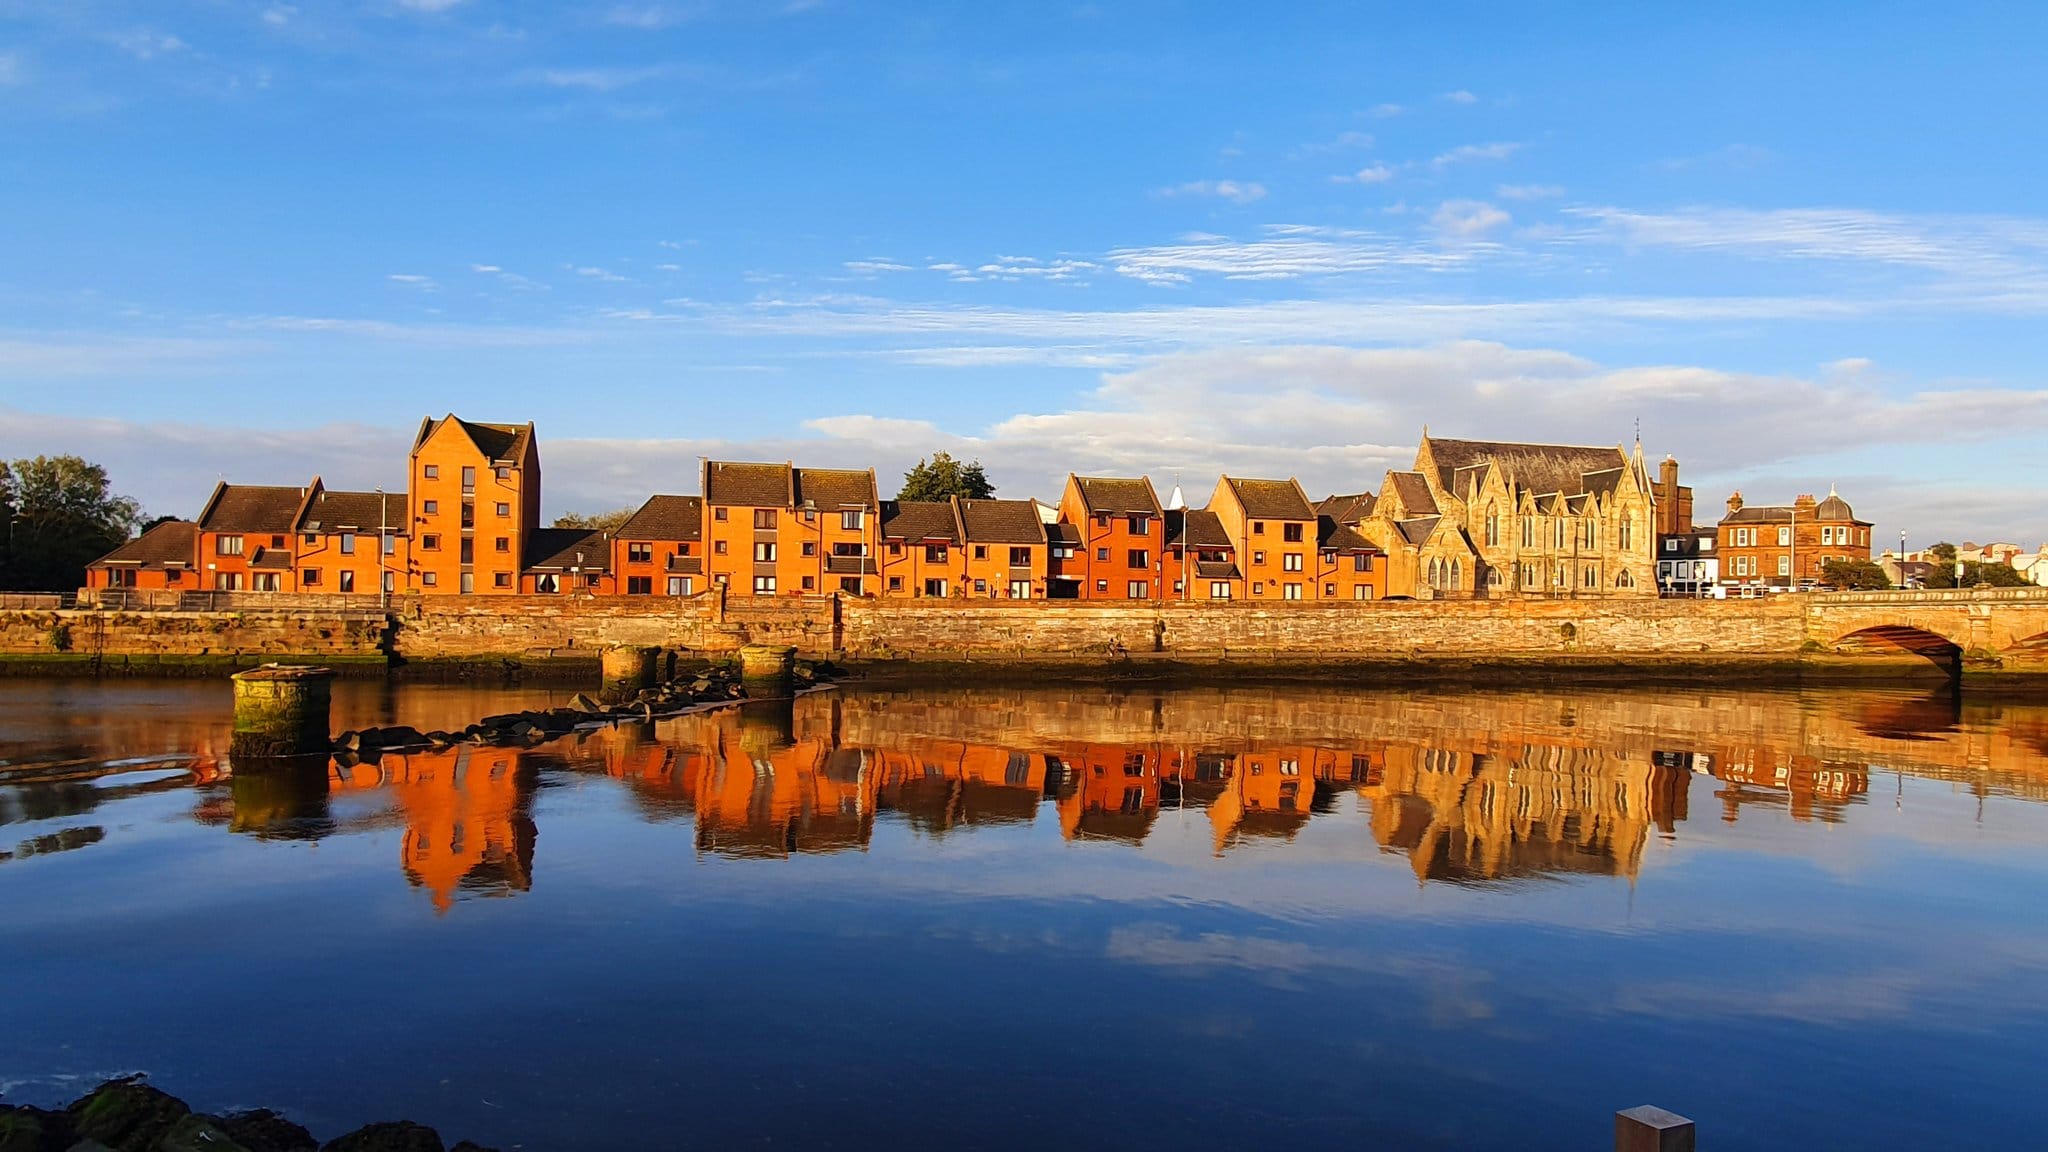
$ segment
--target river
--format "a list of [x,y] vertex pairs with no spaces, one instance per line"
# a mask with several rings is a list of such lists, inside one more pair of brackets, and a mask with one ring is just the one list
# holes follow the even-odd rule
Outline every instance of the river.
[[[1613,1111],[1649,1102],[1692,1117],[1714,1147],[2021,1147],[2039,1139],[2037,1084],[2048,1048],[2048,706],[1871,690],[1424,690],[1307,688],[839,689],[772,705],[603,730],[523,749],[467,748],[265,776],[230,772],[228,687],[215,683],[0,680],[0,1094],[54,1105],[110,1075],[139,1070],[198,1109],[275,1106],[326,1138],[370,1120],[406,1117],[501,1148],[1239,1147],[1596,1149],[1610,1146]],[[484,714],[565,701],[568,689],[339,682],[334,723],[459,727]]]

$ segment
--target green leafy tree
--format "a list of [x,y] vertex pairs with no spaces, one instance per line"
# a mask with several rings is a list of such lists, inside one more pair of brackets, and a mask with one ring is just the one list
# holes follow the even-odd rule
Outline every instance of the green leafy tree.
[[0,573],[0,587],[16,590],[50,591],[77,588],[83,584],[87,564],[131,538],[142,516],[135,500],[112,494],[105,469],[72,455],[18,459],[0,466],[0,512],[5,512],[7,545]]
[[555,518],[552,527],[615,532],[629,520],[636,510],[632,508],[621,508],[604,513],[594,514],[571,513]]
[[945,500],[955,495],[965,499],[983,499],[993,496],[995,488],[988,480],[980,461],[962,463],[946,452],[941,451],[919,461],[904,477],[904,483],[896,498],[900,500],[927,501]]
[[1941,541],[1927,549],[1927,554],[1931,562],[1948,565],[1951,569],[1957,557],[1957,549],[1955,545],[1946,541]]
[[1821,571],[1821,582],[1834,588],[1845,590],[1879,590],[1892,588],[1892,582],[1882,567],[1873,561],[1862,559],[1830,559],[1823,563]]

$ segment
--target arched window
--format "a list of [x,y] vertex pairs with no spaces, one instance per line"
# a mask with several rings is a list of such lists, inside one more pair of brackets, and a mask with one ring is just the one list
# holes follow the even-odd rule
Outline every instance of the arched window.
[[1501,570],[1497,567],[1488,567],[1486,575],[1486,583],[1489,588],[1499,588],[1503,586],[1503,579]]
[[1588,551],[1597,550],[1600,545],[1599,523],[1597,519],[1589,516],[1583,523],[1583,548]]
[[1433,589],[1440,587],[1439,561],[1433,557],[1428,561],[1427,572],[1427,586]]
[[1567,540],[1567,524],[1565,518],[1561,516],[1554,519],[1553,524],[1553,542],[1554,548],[1561,551],[1565,548]]
[[1619,548],[1624,551],[1629,551],[1633,549],[1633,512],[1624,514],[1619,527]]
[[1486,511],[1485,522],[1485,539],[1487,546],[1496,548],[1499,544],[1499,517],[1495,505],[1489,504]]
[[1452,590],[1456,590],[1461,587],[1461,561],[1454,558],[1450,563],[1448,577],[1448,587]]
[[1635,583],[1631,574],[1626,569],[1617,574],[1616,587],[1626,589],[1635,587]]
[[1520,518],[1521,547],[1526,548],[1533,548],[1535,536],[1535,522],[1532,516],[1525,515]]

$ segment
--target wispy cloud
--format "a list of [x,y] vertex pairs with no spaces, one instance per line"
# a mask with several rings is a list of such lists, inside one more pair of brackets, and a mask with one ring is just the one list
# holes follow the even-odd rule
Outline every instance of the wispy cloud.
[[1506,160],[1519,151],[1523,145],[1515,142],[1494,142],[1483,144],[1463,145],[1437,155],[1430,163],[1433,168],[1440,170],[1462,163]]
[[178,36],[139,29],[121,35],[117,41],[121,50],[138,59],[145,61],[182,52],[188,47]]
[[415,287],[425,291],[434,291],[438,289],[438,284],[432,277],[420,274],[400,273],[394,273],[387,276],[390,281]]
[[546,69],[537,74],[537,81],[550,87],[600,92],[612,92],[645,82],[662,74],[662,68],[606,68]]
[[1220,198],[1240,205],[1252,203],[1267,196],[1267,189],[1260,183],[1225,179],[1212,181],[1208,180],[1190,182],[1160,190],[1161,195],[1171,197],[1199,196]]
[[1387,270],[1392,267],[1443,268],[1463,261],[1466,256],[1406,243],[1366,231],[1321,229],[1303,226],[1274,226],[1262,240],[1240,241],[1222,237],[1199,237],[1175,244],[1113,250],[1106,258],[1117,273],[1138,280],[1159,283],[1184,283],[1199,274],[1232,280],[1281,280]]
[[1389,119],[1402,115],[1406,110],[1403,105],[1396,103],[1381,103],[1368,110],[1365,115],[1375,119]]
[[1358,131],[1345,131],[1330,140],[1304,145],[1292,151],[1292,157],[1298,159],[1344,152],[1368,149],[1374,146],[1375,138],[1372,134]]
[[603,22],[610,25],[649,31],[664,29],[695,19],[701,14],[701,7],[664,4],[622,5],[611,8],[603,17]]
[[438,13],[450,10],[465,2],[465,0],[397,0],[400,7],[422,12],[433,13]]
[[904,272],[913,270],[911,266],[884,259],[865,259],[845,262],[843,266],[851,271],[870,275],[891,272]]
[[1499,198],[1522,201],[1557,198],[1563,196],[1565,191],[1561,186],[1545,184],[1503,184],[1496,187],[1496,194]]
[[1442,203],[1431,218],[1432,226],[1440,233],[1461,238],[1477,238],[1510,222],[1510,215],[1492,204],[1474,200],[1453,200]]
[[1395,174],[1393,169],[1384,164],[1373,164],[1349,174],[1341,174],[1331,177],[1332,182],[1341,183],[1380,184],[1391,180]]
[[1478,97],[1468,90],[1455,90],[1442,94],[1441,98],[1450,103],[1461,105],[1471,105],[1477,103]]
[[601,282],[614,283],[630,283],[630,278],[601,267],[593,266],[581,266],[572,268],[576,275]]

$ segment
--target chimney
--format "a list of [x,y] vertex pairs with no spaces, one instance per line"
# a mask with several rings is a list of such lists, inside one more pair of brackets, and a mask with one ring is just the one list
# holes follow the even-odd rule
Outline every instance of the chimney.
[[1796,497],[1794,507],[1800,509],[1809,509],[1814,507],[1817,503],[1816,497],[1811,494],[1800,494]]
[[1730,514],[1740,510],[1743,506],[1743,499],[1738,489],[1730,495],[1727,502],[1727,507]]
[[1668,455],[1660,464],[1659,481],[1660,487],[1666,492],[1675,492],[1678,480],[1679,466],[1674,457]]

